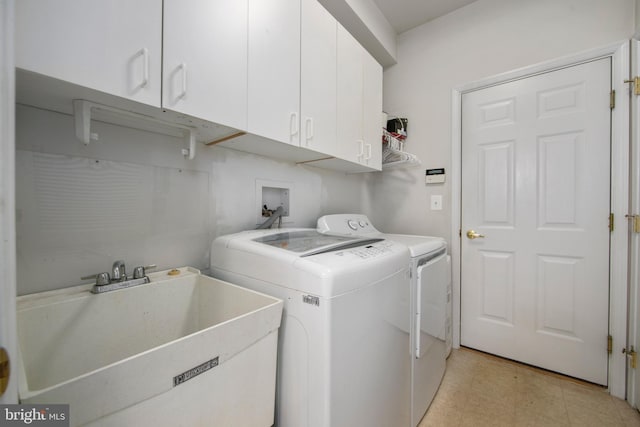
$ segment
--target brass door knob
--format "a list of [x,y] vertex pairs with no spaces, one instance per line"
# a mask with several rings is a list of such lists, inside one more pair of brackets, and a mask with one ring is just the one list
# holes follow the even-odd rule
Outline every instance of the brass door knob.
[[0,397],[4,394],[7,388],[10,377],[10,368],[9,357],[7,352],[4,347],[0,347]]
[[473,230],[468,230],[466,234],[466,235],[469,239],[484,238],[485,236],[481,234],[477,233]]

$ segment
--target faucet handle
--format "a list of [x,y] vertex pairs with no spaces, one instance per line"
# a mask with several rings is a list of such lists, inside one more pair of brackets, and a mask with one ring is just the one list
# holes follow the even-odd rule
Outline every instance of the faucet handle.
[[146,277],[146,270],[149,269],[153,269],[157,267],[157,265],[155,264],[150,264],[152,265],[143,266],[139,266],[134,268],[133,277],[134,279]]
[[99,286],[106,285],[110,283],[110,278],[109,273],[105,272],[101,272],[103,273],[92,274],[87,276],[81,277],[81,280],[86,280],[95,279],[95,284]]

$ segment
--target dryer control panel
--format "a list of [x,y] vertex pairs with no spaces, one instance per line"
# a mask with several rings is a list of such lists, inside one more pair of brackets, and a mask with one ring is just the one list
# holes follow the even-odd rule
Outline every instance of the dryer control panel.
[[335,214],[323,216],[317,220],[317,230],[319,233],[332,235],[361,236],[379,235],[380,233],[371,223],[366,215],[358,214]]

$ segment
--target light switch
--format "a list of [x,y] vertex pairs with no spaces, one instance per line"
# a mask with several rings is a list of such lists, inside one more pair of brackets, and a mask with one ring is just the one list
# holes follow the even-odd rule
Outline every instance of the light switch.
[[432,210],[442,210],[442,195],[431,195],[430,202],[431,211]]

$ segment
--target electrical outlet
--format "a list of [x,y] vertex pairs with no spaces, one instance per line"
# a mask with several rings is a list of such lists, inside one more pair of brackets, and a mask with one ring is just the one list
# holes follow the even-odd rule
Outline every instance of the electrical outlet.
[[430,206],[431,210],[442,210],[442,195],[432,195],[430,199]]

